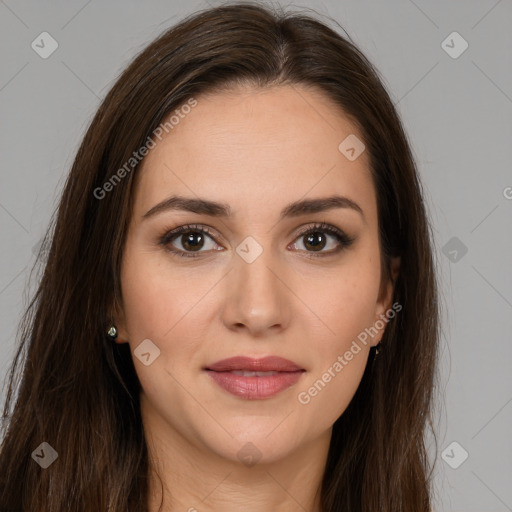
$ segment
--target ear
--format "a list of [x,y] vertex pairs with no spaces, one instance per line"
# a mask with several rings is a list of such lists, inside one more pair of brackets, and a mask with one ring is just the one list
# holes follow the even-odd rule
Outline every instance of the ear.
[[117,337],[115,342],[120,344],[124,343],[128,343],[128,337],[126,327],[126,323],[125,319],[124,310],[122,306],[117,299],[117,297],[114,297],[114,304],[110,316],[117,330]]
[[378,300],[376,306],[376,310],[374,322],[374,327],[378,332],[373,338],[372,346],[376,346],[382,339],[387,323],[387,317],[385,313],[391,308],[395,283],[399,273],[401,259],[398,257],[393,257],[390,262],[391,279],[388,279],[384,274],[382,277]]

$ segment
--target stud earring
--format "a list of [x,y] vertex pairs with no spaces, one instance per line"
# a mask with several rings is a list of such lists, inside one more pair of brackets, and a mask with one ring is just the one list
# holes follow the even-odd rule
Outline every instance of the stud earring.
[[113,325],[111,325],[107,331],[107,335],[110,339],[111,341],[115,341],[115,340],[117,337],[117,330],[115,326]]

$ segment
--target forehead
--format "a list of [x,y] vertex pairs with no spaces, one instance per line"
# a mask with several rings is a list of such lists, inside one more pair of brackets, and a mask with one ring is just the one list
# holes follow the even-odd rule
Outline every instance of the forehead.
[[351,162],[339,149],[340,143],[348,137],[362,138],[357,126],[321,91],[296,85],[288,85],[262,89],[241,87],[224,92],[203,94],[196,97],[197,105],[173,119],[173,127],[146,156],[138,172],[134,207],[137,214],[142,214],[158,202],[172,194],[205,197],[231,204],[234,217],[238,212],[260,214],[262,209],[278,212],[283,205],[301,198],[331,195],[335,193],[349,197],[361,205],[367,216],[376,216],[375,194],[366,151]]

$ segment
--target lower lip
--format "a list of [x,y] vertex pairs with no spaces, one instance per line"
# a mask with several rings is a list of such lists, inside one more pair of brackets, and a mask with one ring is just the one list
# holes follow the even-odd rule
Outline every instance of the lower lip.
[[258,377],[259,376],[245,377],[228,372],[218,372],[207,370],[207,372],[214,381],[222,388],[235,396],[250,400],[263,399],[274,396],[295,384],[304,372],[303,371],[285,372],[280,372],[274,375]]

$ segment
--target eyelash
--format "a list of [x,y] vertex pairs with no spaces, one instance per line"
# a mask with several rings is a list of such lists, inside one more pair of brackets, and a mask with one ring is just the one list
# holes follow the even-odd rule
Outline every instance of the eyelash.
[[[332,255],[339,252],[343,249],[348,247],[354,242],[355,238],[349,236],[345,233],[337,228],[328,224],[321,222],[308,227],[303,230],[297,235],[296,239],[298,239],[312,233],[321,232],[334,236],[342,247],[334,251],[315,253],[307,251],[307,257],[315,258]],[[183,225],[171,231],[166,231],[164,235],[159,239],[159,244],[165,247],[167,251],[176,256],[183,257],[195,258],[199,257],[202,251],[195,253],[188,252],[169,247],[170,242],[182,234],[190,232],[197,232],[207,235],[213,239],[213,235],[207,226],[193,225]]]

